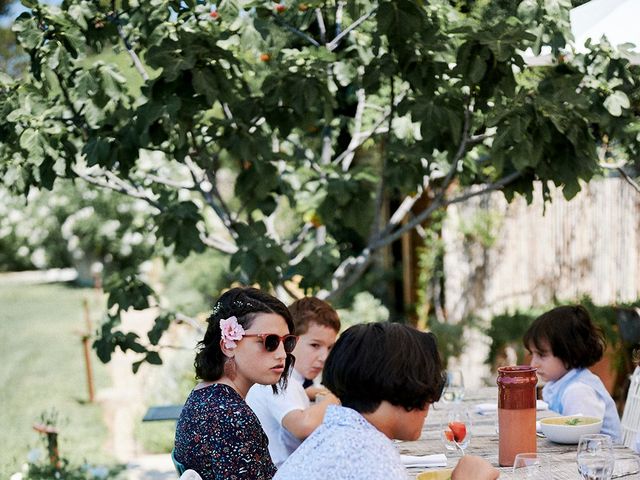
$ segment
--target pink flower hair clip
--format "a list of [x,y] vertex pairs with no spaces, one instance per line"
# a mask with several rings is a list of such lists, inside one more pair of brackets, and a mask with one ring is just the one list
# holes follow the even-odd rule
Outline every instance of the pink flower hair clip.
[[238,322],[236,316],[232,316],[226,319],[221,319],[219,323],[221,331],[221,337],[223,341],[225,348],[229,349],[233,349],[237,347],[236,341],[241,340],[245,333],[244,329]]

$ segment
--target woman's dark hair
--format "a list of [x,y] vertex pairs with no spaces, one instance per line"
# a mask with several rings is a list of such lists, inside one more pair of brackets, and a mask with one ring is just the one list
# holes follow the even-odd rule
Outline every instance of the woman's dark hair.
[[557,307],[539,316],[531,325],[524,335],[523,342],[525,348],[529,349],[533,345],[542,352],[544,344],[548,343],[552,355],[562,360],[566,368],[583,368],[590,367],[602,358],[606,346],[606,342],[602,330],[593,323],[587,310],[580,305],[575,306],[563,306]]
[[[223,353],[220,346],[221,332],[219,324],[220,320],[235,316],[241,326],[245,329],[249,329],[258,313],[273,313],[281,316],[286,322],[290,333],[296,333],[292,317],[287,307],[279,300],[271,295],[257,289],[248,287],[231,288],[221,296],[215,304],[212,312],[207,321],[208,325],[203,340],[198,343],[198,350],[194,362],[196,378],[208,381],[215,381],[223,376],[225,362],[227,358]],[[286,383],[290,369],[296,359],[291,354],[287,354],[284,371],[278,385],[282,388],[286,388]],[[275,393],[278,387],[273,385]]]
[[379,323],[359,324],[351,327],[341,334],[326,361],[323,373],[323,384],[341,400],[342,405],[363,413],[370,413],[376,410],[382,401],[387,401],[393,405],[403,407],[408,411],[425,408],[427,404],[439,401],[445,380],[434,334],[419,331],[414,328],[399,323]]

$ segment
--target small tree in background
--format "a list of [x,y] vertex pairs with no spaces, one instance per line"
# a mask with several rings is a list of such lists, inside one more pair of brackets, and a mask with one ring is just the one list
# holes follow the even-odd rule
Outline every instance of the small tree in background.
[[[31,61],[27,75],[20,83],[2,75],[0,90],[0,170],[5,184],[17,194],[34,188],[51,188],[61,176],[115,191],[145,202],[152,208],[145,227],[162,247],[161,256],[182,258],[212,248],[230,256],[230,269],[236,280],[291,294],[293,286],[335,301],[345,294],[370,270],[377,252],[425,222],[433,212],[473,196],[501,189],[509,200],[517,193],[531,199],[534,181],[557,184],[569,199],[580,190],[580,183],[598,175],[611,147],[624,159],[637,158],[640,141],[638,70],[606,44],[583,55],[563,56],[567,37],[569,0],[511,2],[387,1],[285,2],[234,0],[217,2],[153,0],[92,1],[65,0],[59,8],[23,1],[33,12],[21,15],[13,29]],[[160,362],[155,346],[176,313],[166,304],[147,342],[116,329],[121,311],[162,303],[141,274],[138,262],[105,269],[105,287],[109,294],[109,314],[95,347],[105,362],[117,346],[142,353],[149,362]],[[550,46],[557,61],[552,66],[529,70],[520,53],[530,47],[538,53],[543,45]],[[413,213],[419,199],[429,206]]]

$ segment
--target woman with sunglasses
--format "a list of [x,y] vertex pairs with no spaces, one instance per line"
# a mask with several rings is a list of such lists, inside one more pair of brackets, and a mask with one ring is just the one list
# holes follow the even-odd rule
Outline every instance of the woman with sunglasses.
[[228,478],[260,480],[272,478],[276,470],[268,451],[268,440],[256,416],[244,400],[250,387],[255,384],[272,385],[274,393],[285,387],[289,371],[295,359],[291,354],[297,340],[291,315],[286,306],[274,297],[254,288],[234,288],[223,294],[215,305],[208,322],[208,327],[195,359],[196,377],[201,380],[188,397],[177,424],[173,457],[179,469],[194,469],[204,480]]

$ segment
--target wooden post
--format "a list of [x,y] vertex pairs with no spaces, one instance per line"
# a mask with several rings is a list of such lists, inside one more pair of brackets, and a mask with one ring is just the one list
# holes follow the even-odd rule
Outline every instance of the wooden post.
[[102,276],[101,271],[94,271],[93,274],[94,285],[94,289],[97,295],[96,295],[99,299],[102,292]]
[[42,424],[34,424],[33,427],[38,433],[46,434],[47,438],[47,446],[49,458],[51,465],[56,469],[60,469],[61,465],[57,441],[58,431],[53,426]]
[[94,383],[92,370],[91,357],[90,353],[91,353],[89,341],[91,336],[92,327],[88,301],[85,297],[83,300],[83,306],[86,328],[86,332],[82,335],[82,339],[84,354],[87,382],[89,399],[89,403],[93,403],[95,398],[94,393]]

